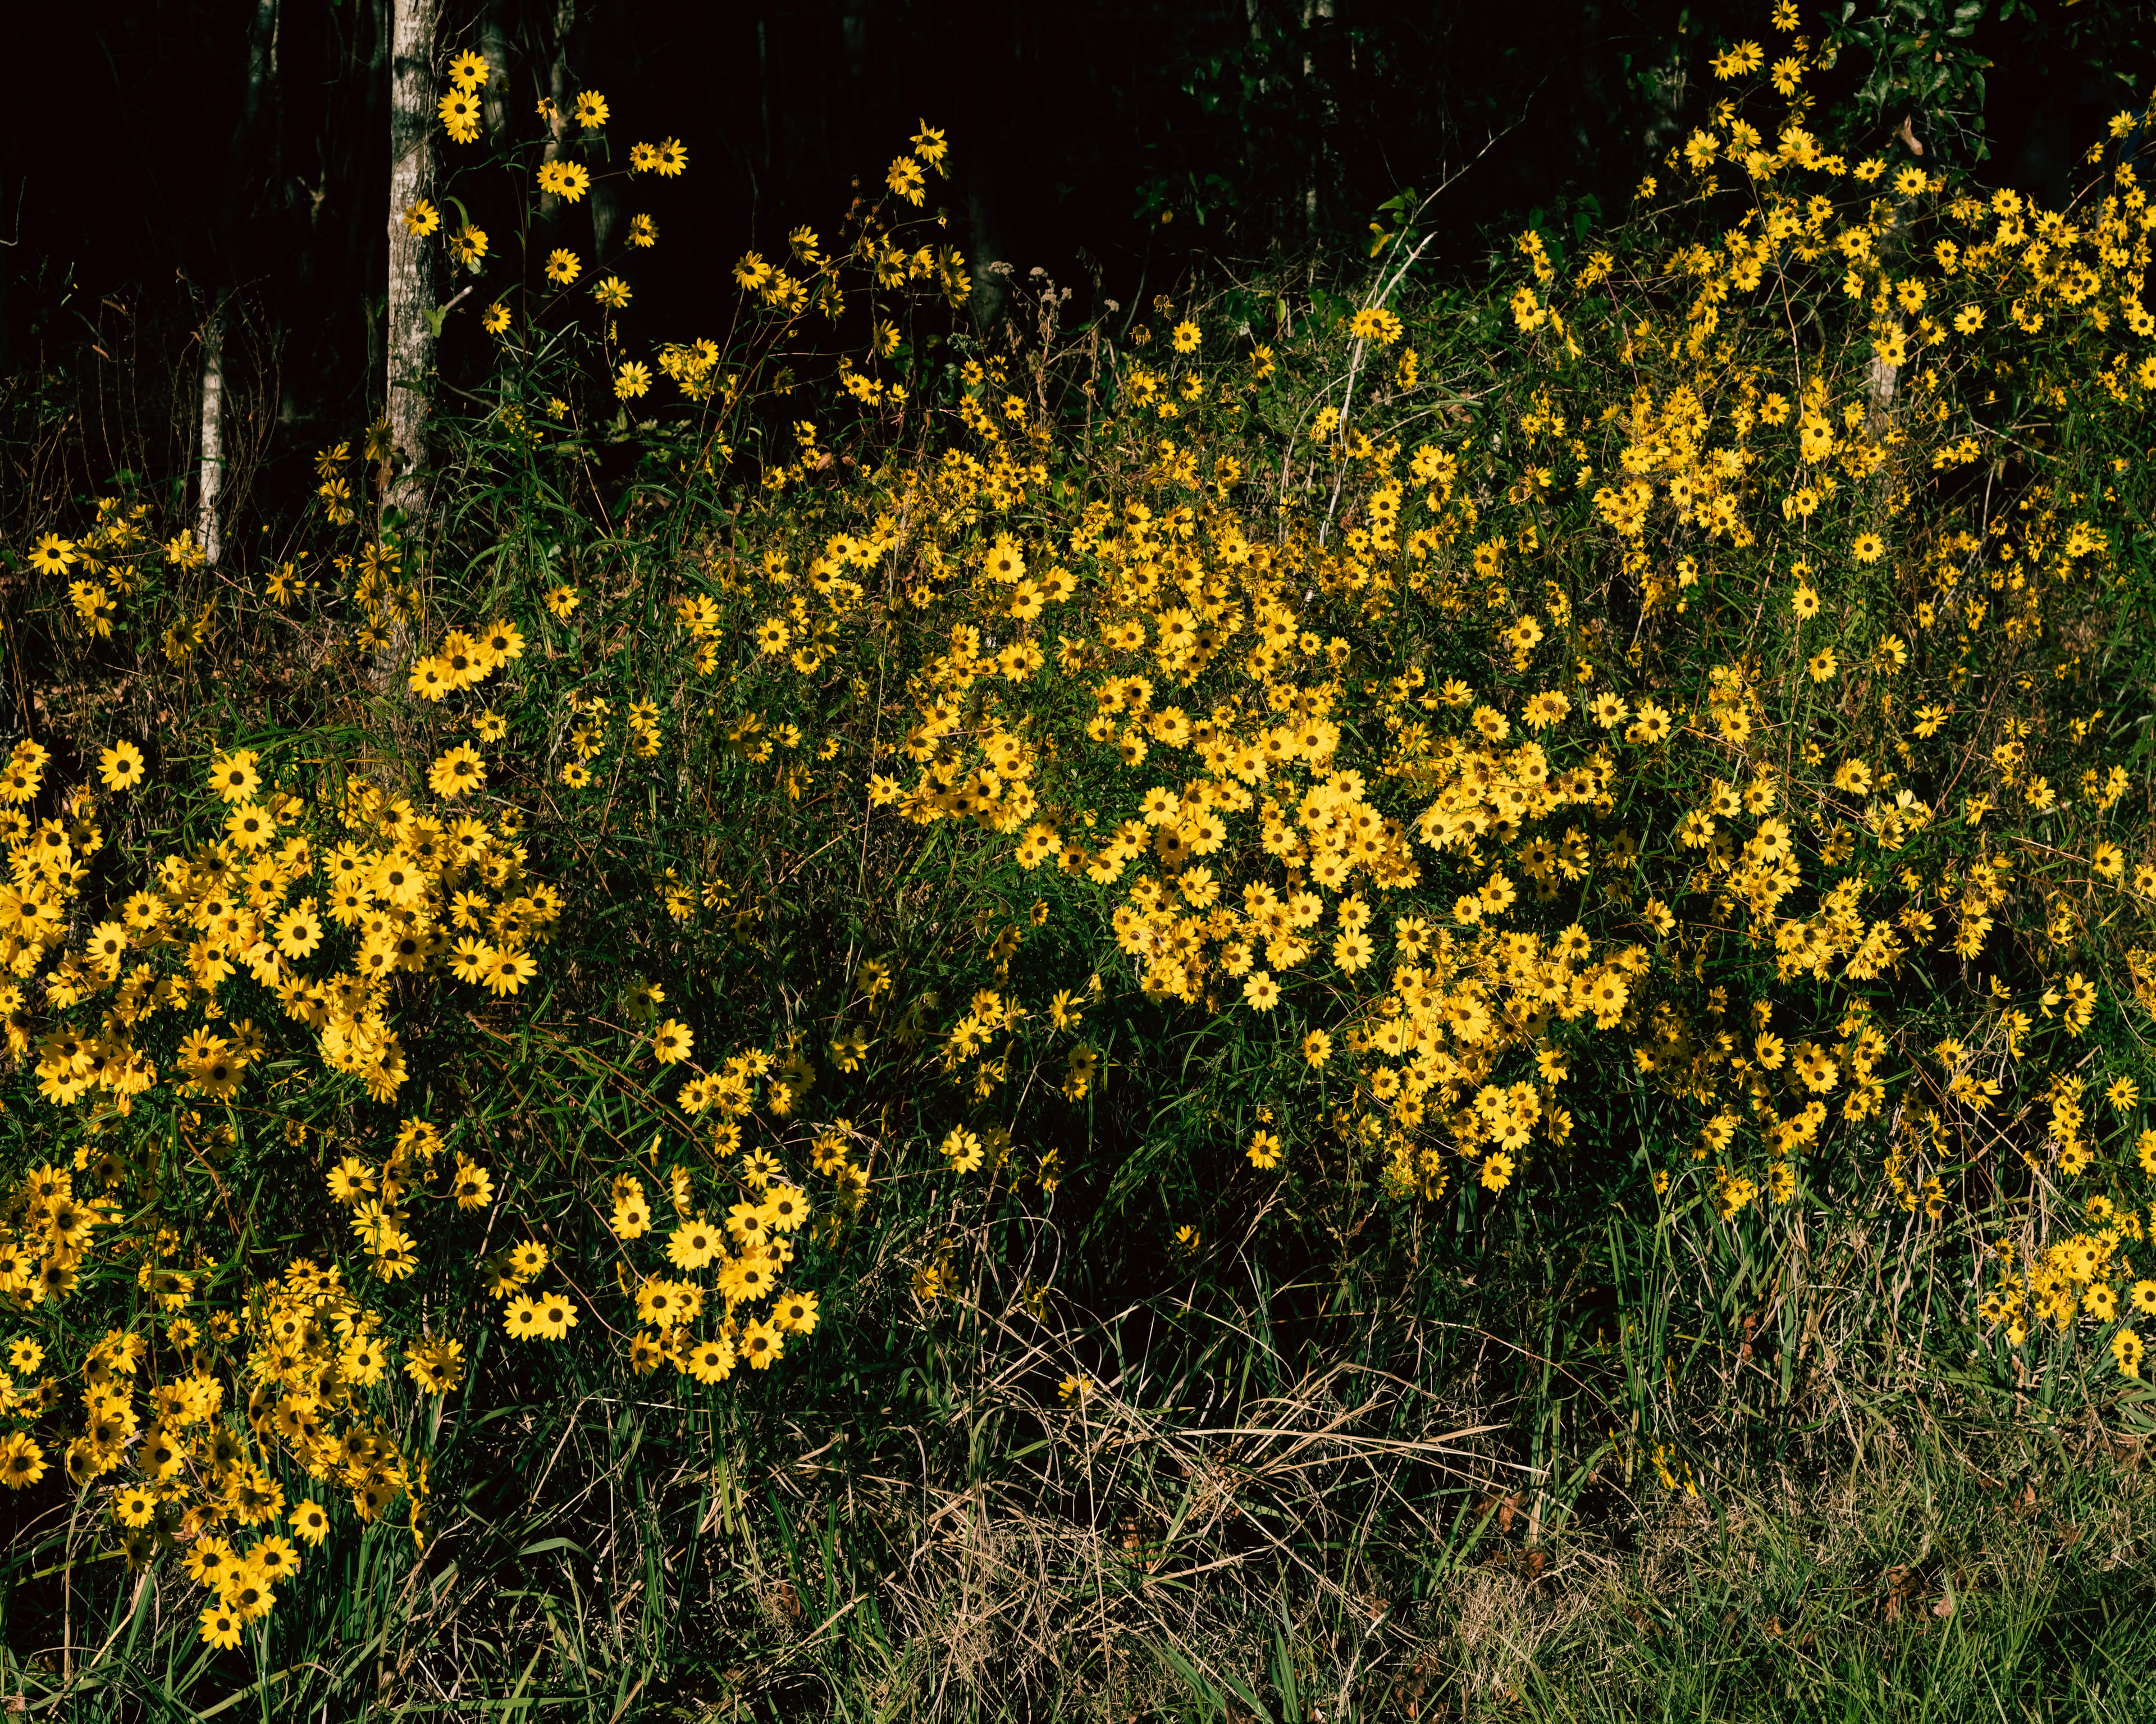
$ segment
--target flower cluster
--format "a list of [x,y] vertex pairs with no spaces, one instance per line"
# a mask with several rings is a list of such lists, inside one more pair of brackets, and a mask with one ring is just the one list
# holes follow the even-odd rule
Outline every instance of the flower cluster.
[[[428,1467],[393,1434],[392,1395],[467,1389],[501,1338],[521,1373],[602,1355],[648,1395],[745,1394],[865,1287],[932,1321],[968,1286],[961,1223],[1053,1202],[1087,1160],[1172,1128],[1220,1217],[1162,1225],[1162,1261],[1189,1266],[1288,1190],[1352,1225],[1564,1201],[1592,1175],[1657,1219],[1739,1238],[1815,1209],[1959,1231],[1992,1268],[1972,1318],[1999,1356],[2082,1329],[2136,1373],[2156,1143],[2126,1022],[2156,1010],[2156,840],[2107,641],[2144,556],[2123,506],[2156,370],[2139,286],[2156,221],[2128,161],[2068,212],[1825,151],[1801,122],[1727,99],[1670,160],[1686,196],[1568,260],[1537,230],[1476,328],[1507,352],[1473,409],[1431,391],[1387,282],[1284,353],[1163,300],[1059,398],[1040,369],[968,351],[940,373],[896,327],[919,300],[965,301],[965,260],[899,229],[946,159],[925,126],[831,250],[808,228],[736,266],[742,333],[625,357],[614,326],[632,283],[600,275],[584,376],[491,311],[502,369],[471,446],[506,476],[474,507],[490,586],[445,608],[451,561],[382,511],[362,527],[346,443],[319,459],[318,517],[346,548],[266,577],[275,627],[313,626],[370,718],[275,746],[227,733],[169,828],[112,818],[162,775],[116,732],[94,755],[102,787],[47,783],[55,751],[26,740],[0,769],[0,1008],[38,1142],[0,1212],[0,1289],[24,1325],[0,1399],[0,1480],[99,1484],[131,1559],[185,1535],[210,1641],[228,1644],[298,1564],[271,1519],[321,1538],[332,1485],[362,1521],[429,1503]],[[113,502],[74,539],[47,532],[25,557],[69,640],[102,651],[140,625],[175,680],[245,613],[150,593],[147,516]],[[575,447],[591,400],[651,450],[618,517],[536,533],[484,511]],[[179,1180],[208,1213],[241,1146],[306,1165],[305,1217],[266,1273],[160,1207]],[[886,1197],[933,1214],[901,1276],[846,1254]],[[532,193],[575,202],[593,183],[568,119],[555,115]],[[477,139],[485,65],[464,55],[442,111],[453,138]],[[810,315],[866,340],[804,383]],[[381,425],[361,440],[362,490],[393,453]],[[680,173],[673,142],[631,151],[633,172]],[[177,584],[202,554],[180,529],[161,553]],[[611,109],[586,91],[571,117],[596,139]],[[1767,64],[1748,44],[1717,66],[1732,82]],[[1786,96],[1809,71],[1794,49],[1768,75]],[[642,426],[654,368],[679,389]]]

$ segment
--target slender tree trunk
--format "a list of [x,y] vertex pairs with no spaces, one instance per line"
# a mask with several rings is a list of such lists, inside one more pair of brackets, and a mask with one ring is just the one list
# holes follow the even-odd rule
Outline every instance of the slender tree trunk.
[[767,26],[765,18],[759,13],[756,27],[762,133],[762,172],[767,180],[774,178],[776,172],[772,106],[772,83]]
[[489,0],[480,26],[480,51],[490,69],[481,95],[484,121],[490,134],[499,136],[506,129],[510,120],[510,39],[503,20],[504,0]]
[[549,95],[553,111],[550,138],[545,151],[546,160],[557,160],[570,132],[569,110],[571,100],[567,64],[571,36],[575,24],[576,0],[556,0],[553,49],[549,69]]
[[[1890,428],[1897,389],[1899,368],[1874,353],[1868,368],[1868,391],[1867,434],[1876,440],[1884,440]],[[1906,196],[1897,198],[1893,222],[1887,235],[1881,261],[1890,266],[1897,265],[1907,248],[1908,213],[1914,198]],[[1898,136],[1912,155],[1922,157],[1925,146],[1914,136],[1912,116],[1906,116]],[[1907,320],[1897,311],[1889,311],[1885,327],[1902,332]],[[1875,481],[1876,491],[1887,488],[1887,469],[1882,466]]]
[[[359,196],[336,197],[343,175],[358,178],[341,162],[333,167],[327,158],[323,159],[321,188],[316,196],[331,198],[329,207],[342,216],[342,280],[347,283],[367,283],[376,279],[371,219],[365,214],[365,203]],[[357,80],[363,94],[357,136],[371,141],[384,121],[393,27],[389,0],[364,0],[369,25],[364,75]],[[359,329],[364,352],[363,374],[371,379],[383,358],[383,318],[374,298],[362,291],[353,296],[361,311]],[[353,67],[359,64],[355,32]]]
[[[576,0],[556,0],[553,39],[548,71],[547,99],[551,110],[547,137],[542,151],[544,162],[557,161],[565,152],[571,132],[568,64],[569,41],[575,19]],[[551,193],[541,196],[536,208],[537,247],[542,251],[552,249],[559,239],[561,200]]]
[[613,232],[620,222],[623,200],[613,185],[601,183],[593,184],[590,193],[593,265],[595,270],[606,255]]
[[[11,236],[4,245],[0,245],[0,377],[11,376],[13,369],[12,346],[8,320],[8,286],[12,273],[12,254],[16,245],[16,239]],[[0,208],[5,208],[4,193],[9,183],[4,176],[0,176]]]
[[[1318,227],[1321,179],[1329,180],[1332,164],[1332,132],[1337,118],[1337,107],[1329,84],[1317,77],[1314,55],[1306,44],[1302,64],[1306,83],[1316,85],[1319,93],[1322,116],[1317,148],[1307,155],[1308,172],[1303,193],[1303,213],[1306,232],[1314,237]],[[1328,24],[1334,17],[1334,0],[1306,0],[1302,23],[1306,33],[1314,22]]]
[[436,308],[429,240],[408,231],[403,213],[432,190],[431,123],[434,107],[432,55],[439,0],[395,0],[391,51],[391,163],[388,224],[387,404],[396,463],[388,499],[411,517],[424,506],[430,379],[435,338],[429,314]]
[[[233,136],[229,147],[223,225],[228,244],[241,231],[248,219],[251,188],[275,172],[274,152],[260,149],[257,136],[264,96],[274,90],[275,50],[280,0],[258,0],[249,34],[249,66],[240,121]],[[264,156],[274,158],[265,165]]]
[[998,255],[1003,249],[993,181],[995,168],[985,152],[975,151],[968,165],[968,214],[972,287],[970,310],[977,332],[984,341],[998,332],[1005,311],[1010,263]]
[[222,342],[225,300],[221,292],[213,300],[201,336],[203,347],[197,534],[209,565],[218,563],[222,549],[219,509],[223,462],[223,389]]
[[280,0],[255,0],[248,36],[248,70],[239,120],[228,146],[222,222],[215,235],[214,278],[218,282],[204,334],[203,538],[213,563],[221,538],[218,507],[230,507],[223,497],[223,440],[218,423],[214,455],[212,449],[213,406],[222,419],[223,316],[240,283],[251,280],[269,303],[256,307],[274,327],[277,280],[258,274],[267,219],[282,198],[281,128],[278,117],[276,55]]

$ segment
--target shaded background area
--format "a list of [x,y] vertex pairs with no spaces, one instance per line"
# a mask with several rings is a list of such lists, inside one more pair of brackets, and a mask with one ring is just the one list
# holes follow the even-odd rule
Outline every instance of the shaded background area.
[[[497,64],[488,115],[520,138],[538,136],[535,104],[557,75],[609,98],[611,148],[671,135],[688,146],[690,174],[606,189],[532,243],[618,254],[628,213],[657,215],[661,248],[633,259],[631,336],[682,339],[723,329],[732,260],[752,243],[772,251],[796,222],[829,227],[924,118],[950,134],[952,178],[932,193],[969,257],[1045,270],[1081,295],[1075,311],[1173,289],[1194,274],[1301,273],[1363,255],[1380,207],[1407,193],[1426,193],[1504,133],[1435,206],[1430,272],[1479,273],[1496,233],[1559,214],[1563,232],[1614,211],[1714,95],[1707,57],[1745,38],[1784,51],[1765,0],[1238,0],[1191,6],[1152,0],[819,0],[697,7],[634,0],[444,0],[439,50],[476,47]],[[27,76],[0,116],[0,376],[51,365],[89,339],[103,362],[172,376],[128,409],[141,425],[128,461],[171,471],[185,455],[189,342],[213,295],[238,294],[243,412],[268,475],[304,478],[305,454],[380,410],[390,0],[120,0],[39,11],[13,22]],[[1883,143],[1910,116],[1941,158],[2058,201],[2075,152],[2109,114],[2146,99],[2150,28],[2142,4],[1874,0],[1840,29],[1837,64],[1812,79],[1819,130],[1852,148]],[[451,382],[484,365],[473,313],[526,270],[505,180],[470,174],[446,184],[495,239],[480,291],[447,325],[442,363]],[[996,276],[978,268],[977,316],[992,319]],[[483,154],[437,137],[445,168]],[[1807,8],[1804,33],[1816,47],[1834,23]]]

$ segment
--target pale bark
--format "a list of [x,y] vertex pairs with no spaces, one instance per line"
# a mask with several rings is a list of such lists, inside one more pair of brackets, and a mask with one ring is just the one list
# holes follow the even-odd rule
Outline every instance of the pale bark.
[[[1302,211],[1306,233],[1315,235],[1318,224],[1321,177],[1329,180],[1332,160],[1331,136],[1337,118],[1337,105],[1328,82],[1321,87],[1323,121],[1320,128],[1318,147],[1308,157],[1309,171],[1303,190]],[[1334,0],[1306,0],[1302,21],[1306,33],[1314,22],[1330,23],[1334,16]],[[1315,56],[1306,47],[1302,69],[1306,82],[1316,81]]]
[[480,52],[489,64],[489,76],[482,89],[482,108],[485,122],[490,134],[499,137],[506,129],[510,121],[509,36],[503,22],[503,0],[490,0],[480,24]]
[[[1876,354],[1868,361],[1866,433],[1876,440],[1883,438],[1891,425],[1893,406],[1897,392],[1898,368]],[[1890,331],[1901,331],[1903,320],[1894,317],[1887,319],[1884,328]]]
[[[569,88],[568,50],[576,10],[575,0],[557,0],[547,91],[550,115],[547,136],[542,148],[542,161],[550,163],[560,159],[567,152],[571,130],[572,95]],[[542,251],[552,248],[558,239],[562,199],[548,193],[538,198],[536,214]]]
[[436,241],[408,232],[403,212],[433,190],[431,127],[435,105],[432,50],[439,0],[395,0],[391,48],[391,163],[388,226],[387,406],[397,456],[388,500],[412,517],[420,513],[424,504],[429,397],[435,338],[429,315],[436,308],[431,251]]
[[568,59],[570,39],[575,22],[576,0],[556,0],[552,51],[549,70],[549,96],[553,110],[550,138],[545,151],[546,160],[557,160],[570,132],[571,95],[568,87]]
[[970,309],[977,333],[984,339],[991,338],[999,328],[1005,315],[1010,264],[996,255],[1003,248],[999,234],[993,166],[986,152],[977,152],[968,162],[968,218],[973,281]]
[[[1884,439],[1891,425],[1898,382],[1898,368],[1875,354],[1869,363],[1867,378],[1868,392],[1867,433],[1876,440]],[[1914,198],[1906,196],[1897,198],[1893,219],[1884,238],[1882,261],[1898,260],[1907,250],[1907,221]],[[1925,146],[1914,136],[1911,116],[1905,116],[1898,137],[1912,155],[1922,157]],[[1883,321],[1886,330],[1906,332],[1904,317],[1892,313]],[[1886,471],[1882,466],[1878,486],[1884,487]]]
[[215,566],[221,556],[219,506],[223,463],[222,338],[224,307],[221,296],[213,305],[202,332],[203,346],[197,534],[208,563]]

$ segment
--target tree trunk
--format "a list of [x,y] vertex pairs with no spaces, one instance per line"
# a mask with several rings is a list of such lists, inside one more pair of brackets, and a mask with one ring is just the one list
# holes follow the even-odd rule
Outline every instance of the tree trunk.
[[776,183],[778,177],[775,154],[772,105],[772,78],[767,20],[759,14],[756,27],[762,136],[762,172],[765,180]]
[[429,399],[434,339],[429,314],[436,309],[430,241],[408,230],[403,212],[432,189],[431,124],[434,105],[432,55],[439,0],[395,0],[391,50],[391,162],[388,223],[387,407],[396,456],[388,501],[413,517],[424,508]]
[[202,334],[203,347],[197,534],[208,564],[214,567],[222,553],[219,506],[223,461],[222,343],[224,300],[222,293],[213,299]]
[[482,90],[483,118],[490,133],[497,137],[505,132],[510,122],[510,39],[503,20],[504,0],[489,0],[480,26],[480,52],[489,65],[489,75]]
[[[264,179],[275,183],[275,152],[260,149],[257,136],[264,98],[274,87],[275,47],[279,18],[279,0],[258,0],[248,38],[249,65],[240,121],[229,145],[223,225],[227,245],[233,244],[248,222],[254,196]],[[264,156],[271,157],[265,172]]]
[[1306,234],[1314,238],[1318,232],[1321,181],[1331,179],[1332,131],[1337,118],[1337,103],[1328,80],[1319,76],[1306,35],[1313,23],[1327,24],[1334,18],[1334,0],[1306,0],[1302,21],[1306,36],[1303,69],[1306,82],[1317,87],[1322,114],[1316,147],[1306,157],[1307,173],[1303,193],[1303,219]]
[[[216,277],[223,286],[213,299],[211,323],[205,334],[204,447],[207,457],[211,367],[215,366],[222,395],[222,318],[225,303],[242,280],[256,281],[257,310],[273,330],[279,316],[282,270],[256,275],[266,235],[273,249],[280,238],[270,225],[283,226],[280,218],[284,200],[281,105],[278,95],[277,52],[281,0],[256,0],[248,39],[248,72],[240,116],[228,149],[222,226],[217,239]],[[209,505],[210,488],[205,481],[206,547],[215,543],[219,529]]]
[[968,213],[972,286],[970,310],[977,333],[983,341],[993,339],[1001,328],[1008,298],[1008,284],[1012,265],[997,255],[1003,250],[993,178],[995,169],[984,152],[976,151],[968,163]]
[[[552,163],[566,153],[571,131],[569,115],[572,100],[569,89],[568,60],[569,42],[575,19],[575,0],[556,0],[553,36],[548,69],[547,95],[550,114],[547,139],[542,147],[542,162]],[[538,198],[536,211],[534,255],[542,257],[560,242],[562,199],[548,193]]]
[[[12,239],[5,247],[0,247],[0,378],[13,375],[12,345],[8,318],[8,286],[12,273],[11,255],[15,247]],[[5,206],[4,190],[8,183],[5,176],[0,176],[0,208]]]
[[620,223],[623,201],[613,185],[598,182],[590,190],[593,256],[593,263],[595,271],[607,254],[613,234]]

